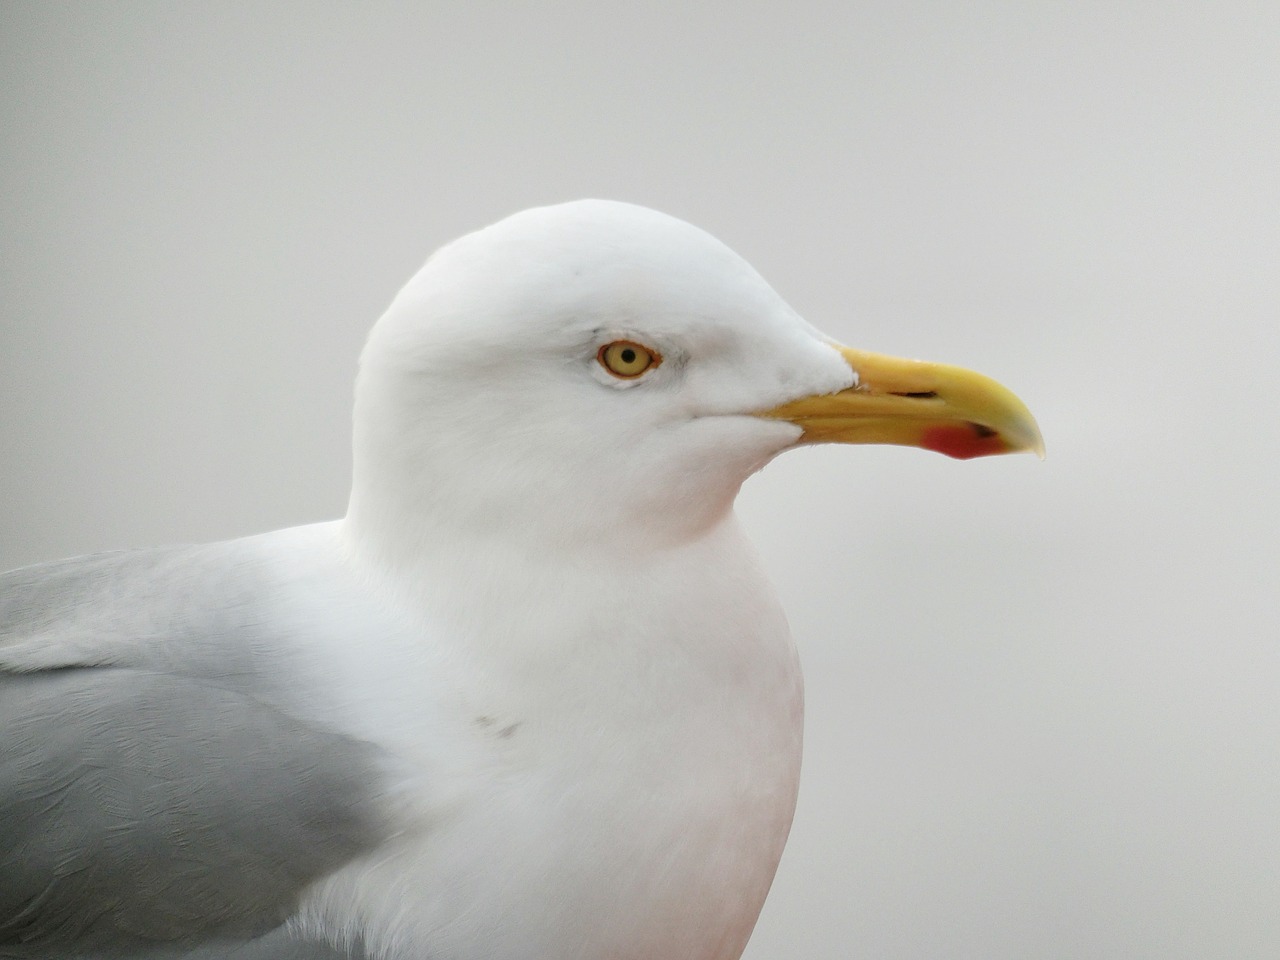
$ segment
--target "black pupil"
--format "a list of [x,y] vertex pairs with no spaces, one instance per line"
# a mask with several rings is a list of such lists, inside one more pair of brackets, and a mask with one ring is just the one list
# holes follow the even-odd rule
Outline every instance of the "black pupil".
[[637,358],[636,351],[630,348],[625,348],[621,353],[621,358],[624,363],[629,364],[633,363]]

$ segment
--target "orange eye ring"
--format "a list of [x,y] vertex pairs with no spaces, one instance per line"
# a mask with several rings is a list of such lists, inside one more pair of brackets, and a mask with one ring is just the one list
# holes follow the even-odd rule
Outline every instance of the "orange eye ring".
[[606,371],[617,378],[629,380],[638,378],[651,369],[661,364],[663,358],[655,351],[631,340],[619,340],[602,345],[597,354],[597,360]]

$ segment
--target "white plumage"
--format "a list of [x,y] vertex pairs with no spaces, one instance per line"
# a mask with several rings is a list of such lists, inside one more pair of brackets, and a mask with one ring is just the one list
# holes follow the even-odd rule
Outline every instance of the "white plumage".
[[[83,561],[11,573],[0,609],[0,702],[22,730],[0,756],[0,802],[9,804],[19,849],[53,851],[12,860],[18,879],[0,880],[0,955],[169,942],[172,956],[211,942],[247,941],[285,921],[296,941],[338,944],[374,957],[466,960],[735,960],[744,949],[782,851],[796,799],[801,744],[802,682],[784,617],[731,511],[740,483],[778,453],[807,439],[908,442],[964,456],[1037,446],[1034,423],[1016,400],[984,377],[843,350],[802,321],[747,264],[710,236],[673,218],[624,204],[590,201],[528,211],[446,246],[401,292],[370,335],[356,387],[354,487],[346,519],[203,548]],[[77,860],[80,878],[112,873],[63,836],[107,806],[103,830],[125,840],[113,866],[155,876],[147,889],[68,879],[58,861]],[[208,850],[174,835],[147,828],[156,814],[198,812]],[[154,716],[217,715],[211,728],[134,722],[136,696]],[[174,907],[195,878],[227,904],[217,912]],[[31,800],[54,781],[75,816],[52,819]],[[208,774],[215,753],[234,769],[281,769],[279,778]],[[91,761],[122,768],[106,787],[72,772]],[[41,731],[78,725],[93,733],[52,748]],[[183,848],[191,868],[164,872],[154,861]],[[318,743],[316,760],[295,757],[307,737]],[[175,756],[162,771],[145,759],[155,750]],[[41,888],[54,892],[45,908],[29,906]],[[265,853],[252,830],[280,845]]]

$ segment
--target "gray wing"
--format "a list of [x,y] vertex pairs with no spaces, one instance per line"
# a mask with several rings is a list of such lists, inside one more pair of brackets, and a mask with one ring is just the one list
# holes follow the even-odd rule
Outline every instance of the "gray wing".
[[[269,684],[256,681],[248,648],[269,646],[259,626],[262,611],[203,618],[181,604],[163,615],[119,605],[120,571],[98,559],[86,561],[94,576],[67,564],[11,573],[9,597],[40,602],[0,605],[12,652],[31,629],[55,637],[61,622],[49,583],[64,579],[65,622],[80,634],[68,663],[34,669],[0,657],[0,957],[171,956],[209,942],[207,956],[255,958],[330,956],[323,948],[292,945],[277,937],[232,948],[277,927],[292,913],[304,886],[379,842],[382,832],[375,800],[378,759],[370,745],[299,719],[261,695]],[[86,664],[84,632],[137,621],[154,633],[141,647],[103,641],[104,664]],[[170,555],[156,554],[147,590],[164,593],[164,579],[185,566]],[[209,645],[226,647],[227,670],[220,675]],[[119,555],[131,581],[137,576],[138,555]],[[237,604],[256,590],[241,570]],[[201,642],[200,656],[183,657],[182,646]],[[103,617],[104,596],[113,600],[118,616]],[[198,663],[188,676],[174,665]],[[202,621],[220,625],[201,636]],[[162,644],[165,623],[174,635]]]

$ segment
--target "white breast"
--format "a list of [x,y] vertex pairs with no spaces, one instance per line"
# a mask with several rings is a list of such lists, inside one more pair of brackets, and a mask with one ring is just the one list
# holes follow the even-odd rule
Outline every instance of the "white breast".
[[432,589],[415,594],[370,637],[334,639],[317,658],[330,663],[335,712],[354,733],[379,743],[399,758],[394,801],[400,833],[376,853],[315,885],[304,902],[301,923],[342,938],[356,935],[385,956],[462,960],[734,960],[741,954],[772,879],[793,815],[800,755],[802,691],[794,649],[771,589],[731,519],[711,537],[665,554],[570,571],[541,564],[494,577],[478,566],[431,573]]

